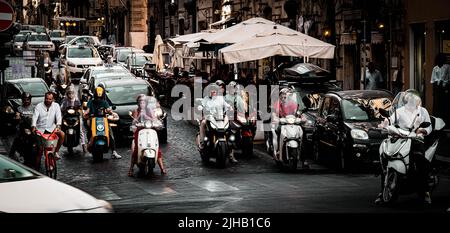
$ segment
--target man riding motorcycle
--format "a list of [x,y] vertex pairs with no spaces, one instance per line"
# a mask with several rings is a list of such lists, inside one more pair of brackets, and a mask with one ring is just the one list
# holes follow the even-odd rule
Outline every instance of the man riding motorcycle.
[[[417,129],[415,133],[419,136],[424,136],[429,135],[432,131],[432,127],[430,126],[426,128],[418,128],[422,122],[431,122],[429,114],[427,110],[421,106],[421,99],[419,93],[416,91],[411,89],[406,91],[399,101],[402,101],[403,106],[399,108],[387,119],[378,126],[383,129],[389,125],[389,121],[394,125],[402,129]],[[418,177],[420,197],[423,198],[425,204],[431,204],[431,193],[430,193],[427,180],[431,165],[429,161],[425,157],[425,144],[414,140],[412,140],[411,151],[414,151],[411,156],[411,163],[416,165]],[[382,193],[380,191],[374,203],[379,204],[383,202]],[[382,190],[383,189],[384,179],[383,174],[381,177]]]
[[[293,89],[285,87],[280,90],[279,95],[279,100],[275,102],[273,107],[272,114],[272,128],[271,126],[272,136],[273,156],[276,161],[282,160],[277,158],[279,157],[279,138],[281,131],[281,126],[279,123],[279,118],[284,118],[289,115],[296,115],[297,110],[298,106],[297,102],[292,99]],[[303,160],[303,167],[306,168],[309,166],[307,162]]]
[[[24,92],[21,97],[22,101],[22,105],[18,107],[18,111],[16,112],[15,119],[19,122],[18,128],[19,130],[10,148],[9,157],[13,158],[15,153],[18,152],[24,157],[24,164],[35,169],[35,157],[33,156],[33,152],[31,153],[28,152],[33,151],[33,146],[36,142],[34,137],[29,137],[31,140],[31,142],[27,142],[23,140],[26,131],[26,127],[31,127],[31,120],[33,116],[35,106],[31,102],[32,97],[30,93]],[[30,122],[24,122],[28,120]]]
[[[199,131],[200,135],[200,149],[203,149],[204,145],[204,140],[206,128],[206,116],[211,115],[219,115],[224,113],[228,110],[232,110],[232,108],[225,100],[222,96],[217,95],[220,88],[217,84],[213,84],[208,87],[212,89],[210,89],[209,96],[204,97],[201,104],[203,108],[204,117],[201,122]],[[231,163],[235,163],[238,161],[234,157],[233,153],[230,153],[229,158]]]
[[[95,116],[97,115],[100,109],[101,108],[102,108],[109,114],[114,114],[110,106],[106,100],[105,94],[106,95],[104,88],[103,88],[99,86],[95,89],[94,97],[95,98],[88,101],[87,105],[87,109],[84,113],[84,118],[89,120],[91,112]],[[117,153],[116,148],[113,132],[111,128],[112,127],[109,127],[109,131],[110,145],[112,151],[111,156],[111,158],[116,159],[121,159],[122,157]],[[88,120],[88,124],[90,123]]]
[[[137,124],[147,120],[158,119],[153,108],[152,104],[149,104],[148,97],[142,94],[137,97],[137,104],[138,108],[132,112],[133,122],[131,123],[135,126]],[[137,146],[138,142],[139,128],[136,128],[133,139],[132,148],[131,147],[132,152],[131,161],[128,176],[133,176],[133,170],[135,164],[136,166],[138,159],[138,155]],[[158,150],[157,160],[159,167],[160,165],[161,174],[167,174],[167,170],[164,167],[161,149]]]

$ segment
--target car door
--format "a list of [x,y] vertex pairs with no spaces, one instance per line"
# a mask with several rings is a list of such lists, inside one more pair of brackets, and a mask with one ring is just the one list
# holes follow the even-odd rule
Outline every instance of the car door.
[[342,120],[341,108],[339,99],[334,96],[330,98],[330,103],[329,105],[327,118],[325,126],[325,132],[326,138],[325,136],[327,146],[333,151],[335,151],[338,146],[339,139],[341,130]]
[[324,144],[328,141],[325,139],[326,135],[326,128],[325,130],[326,124],[326,117],[328,114],[331,97],[327,96],[328,97],[325,97],[319,109],[318,115],[315,126],[315,140],[318,140],[319,146],[319,148],[323,149],[327,149],[327,147],[323,147],[327,144]]

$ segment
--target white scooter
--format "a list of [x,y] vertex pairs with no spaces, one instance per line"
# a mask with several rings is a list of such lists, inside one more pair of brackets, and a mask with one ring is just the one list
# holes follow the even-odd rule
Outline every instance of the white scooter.
[[[425,158],[431,163],[435,154],[439,141],[439,132],[444,128],[445,124],[443,120],[435,117],[430,117],[433,123],[425,122],[415,129],[411,128],[410,130],[402,129],[391,124],[386,128],[388,132],[388,138],[384,140],[380,146],[379,151],[382,171],[384,175],[382,198],[384,203],[390,203],[396,200],[399,194],[408,194],[418,191],[417,183],[414,166],[410,166],[410,155],[415,152],[411,150],[412,142],[414,140],[424,143],[424,137],[415,133],[415,130],[418,128],[426,128],[432,125],[433,131],[429,136],[433,143],[425,150]],[[438,185],[438,178],[432,170],[428,181],[431,191]],[[386,111],[380,111],[381,115],[389,119],[389,113]]]
[[280,126],[280,131],[278,141],[278,156],[275,156],[276,163],[281,166],[288,166],[292,170],[296,170],[298,162],[301,160],[301,148],[303,135],[303,131],[301,127],[302,119],[294,115],[289,115],[284,118],[280,118],[279,122]]
[[138,123],[135,125],[131,126],[130,130],[134,131],[139,129],[138,138],[138,146],[134,145],[134,139],[133,142],[133,146],[137,151],[137,165],[139,169],[139,173],[143,176],[149,175],[153,170],[157,161],[159,147],[159,143],[158,139],[157,130],[161,129],[164,126],[160,120],[146,120],[148,121]]

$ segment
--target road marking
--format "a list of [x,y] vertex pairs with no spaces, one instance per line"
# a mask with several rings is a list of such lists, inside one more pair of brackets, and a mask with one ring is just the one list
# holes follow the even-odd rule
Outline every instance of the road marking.
[[100,186],[99,188],[100,194],[98,195],[100,199],[103,199],[109,201],[114,200],[118,200],[123,199],[120,197],[109,188],[106,186]]
[[214,192],[233,191],[238,191],[239,189],[233,186],[228,185],[225,183],[220,181],[212,180],[191,180],[190,183],[203,189],[205,189],[209,191],[210,192]]
[[139,188],[150,194],[155,195],[162,195],[173,194],[177,194],[177,192],[171,188],[163,184],[161,185],[156,184],[148,185],[147,184],[144,186],[139,186]]

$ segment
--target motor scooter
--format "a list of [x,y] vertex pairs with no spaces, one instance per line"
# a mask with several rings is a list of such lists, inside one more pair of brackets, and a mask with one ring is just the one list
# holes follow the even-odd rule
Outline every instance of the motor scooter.
[[79,110],[72,106],[67,109],[63,112],[63,120],[62,129],[65,134],[65,139],[63,143],[63,146],[67,147],[67,148],[69,155],[73,155],[73,148],[78,146],[80,142],[80,114]]

